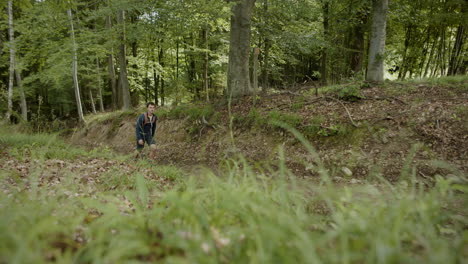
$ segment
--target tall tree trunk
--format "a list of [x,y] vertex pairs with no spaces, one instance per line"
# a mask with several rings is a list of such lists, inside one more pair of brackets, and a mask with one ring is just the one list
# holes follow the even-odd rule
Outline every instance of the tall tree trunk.
[[373,12],[372,31],[372,35],[371,39],[366,80],[373,82],[382,82],[384,79],[384,54],[385,50],[386,30],[386,19],[388,7],[388,0],[373,0]]
[[453,75],[457,74],[458,67],[458,63],[459,59],[462,49],[464,43],[463,43],[465,32],[465,28],[463,24],[462,24],[458,26],[457,30],[456,37],[450,58],[448,73],[448,75]]
[[432,63],[435,51],[435,49],[437,42],[438,37],[437,34],[439,33],[437,33],[432,44],[431,50],[429,55],[428,59],[424,72],[423,77],[427,77],[431,63]]
[[440,56],[441,62],[440,66],[441,71],[440,72],[440,76],[444,76],[445,75],[446,67],[446,50],[447,52],[446,43],[446,39],[447,41],[446,34],[446,30],[444,29],[442,36],[442,46],[440,51],[441,53],[441,58]]
[[131,109],[131,105],[130,94],[128,79],[127,74],[126,51],[125,38],[126,40],[125,31],[125,11],[119,9],[117,19],[118,17],[118,23],[121,28],[121,44],[119,50],[119,55],[120,75],[120,79],[122,95],[123,103],[123,110],[127,110]]
[[408,66],[407,68],[408,62],[407,55],[409,46],[411,39],[412,34],[411,34],[413,26],[414,25],[409,24],[406,28],[404,45],[404,49],[403,53],[402,60],[399,72],[398,79],[405,79]]
[[207,25],[205,29],[203,29],[202,34],[205,52],[204,51],[203,71],[203,90],[205,91],[206,97],[206,102],[209,102],[209,93],[208,78],[209,54],[208,35],[208,27]]
[[96,113],[96,109],[94,100],[91,88],[89,90],[88,88],[90,100],[92,108],[92,111],[95,115]]
[[72,11],[71,9],[68,9],[67,12],[69,18],[70,24],[70,32],[72,43],[72,50],[73,54],[72,63],[72,71],[74,86],[75,95],[78,113],[79,119],[81,123],[85,123],[81,101],[80,90],[78,81],[77,60],[77,52],[75,39],[73,22]]
[[[270,33],[265,33],[264,42],[263,62],[262,69],[262,81],[263,91],[266,91],[268,85],[269,79],[268,81],[269,75],[269,59],[270,41],[269,37],[266,35]],[[266,13],[268,12],[268,0],[264,0],[263,6],[265,14]]]
[[227,83],[227,93],[229,97],[236,97],[251,94],[252,90],[250,83],[249,68],[249,62],[251,30],[251,19],[255,2],[255,0],[240,0],[232,9],[233,13],[230,24],[230,40],[229,57]]
[[[160,74],[161,88],[160,92],[161,104],[163,107],[165,104],[165,89],[164,91],[165,86],[164,75]],[[158,58],[159,64],[162,66],[160,67],[164,67],[165,63],[164,62],[164,51],[161,42],[161,46],[159,50]]]
[[[324,39],[326,43],[328,41],[329,27],[329,3],[330,2],[326,1],[323,4],[323,19]],[[323,85],[327,84],[327,48],[326,46],[322,48],[321,65],[321,82]]]
[[10,122],[10,119],[12,111],[12,107],[13,85],[14,80],[15,58],[14,39],[13,20],[12,5],[12,1],[8,1],[8,11],[9,37],[11,45],[10,48],[10,59],[9,72],[8,93],[8,99],[7,112],[5,117],[7,122]]
[[258,92],[258,73],[259,63],[258,56],[259,58],[260,49],[256,47],[256,48],[252,49],[254,50],[253,55],[254,53],[253,62],[253,66],[252,75],[253,73],[252,80],[253,80],[252,87],[255,94]]
[[156,68],[157,67],[153,66],[153,70],[154,86],[154,103],[157,105],[159,105],[158,96],[158,91],[159,79],[160,79],[158,74],[157,76]]
[[367,17],[366,13],[367,9],[359,12],[358,20],[357,24],[353,26],[351,32],[350,47],[353,51],[351,53],[350,60],[350,64],[349,66],[353,74],[357,73],[362,71],[365,42],[364,36],[365,34],[365,27],[364,27],[367,22]]
[[[115,77],[114,59],[113,57],[114,51],[112,47],[111,50],[108,56],[108,68],[112,93],[112,108],[114,111],[118,109],[118,99],[117,84],[116,75]],[[111,25],[111,18],[110,16],[106,16],[106,26],[107,30],[110,35]]]
[[102,90],[101,80],[100,69],[99,59],[96,59],[97,72],[98,84],[98,96],[99,102],[100,112],[104,112],[104,107],[103,103]]
[[17,67],[16,67],[15,71],[17,86],[19,90],[20,94],[21,102],[21,109],[22,117],[23,121],[27,121],[27,105],[25,96],[24,91],[22,85],[22,81],[21,74]]

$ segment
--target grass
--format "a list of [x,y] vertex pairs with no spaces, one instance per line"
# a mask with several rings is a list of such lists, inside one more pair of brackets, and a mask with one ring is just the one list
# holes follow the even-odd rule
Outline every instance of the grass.
[[391,82],[392,86],[394,84],[398,84],[407,86],[407,89],[417,89],[410,85],[424,85],[433,87],[437,87],[450,88],[456,91],[463,92],[468,92],[468,76],[460,75],[456,76],[446,76],[434,78],[429,78],[413,79],[393,81]]
[[[286,166],[280,149],[279,169],[268,174],[255,172],[246,160],[240,159],[227,161],[217,176],[208,169],[196,175],[189,175],[174,167],[153,165],[146,160],[131,164],[138,170],[126,171],[116,163],[107,172],[95,177],[95,183],[83,182],[83,177],[99,168],[76,170],[71,166],[58,169],[45,162],[52,159],[43,153],[55,153],[52,158],[59,158],[73,165],[80,156],[86,159],[97,154],[66,147],[76,156],[59,157],[59,148],[64,148],[54,135],[5,135],[5,130],[0,131],[1,144],[6,147],[6,155],[0,157],[2,165],[7,159],[22,164],[21,155],[14,153],[28,148],[29,155],[42,157],[42,163],[29,165],[28,177],[18,175],[15,169],[5,166],[0,171],[0,263],[150,263],[154,262],[171,263],[460,263],[467,258],[468,239],[466,210],[463,205],[467,202],[466,190],[462,175],[456,172],[452,177],[437,176],[432,187],[425,186],[419,180],[409,157],[401,181],[393,185],[377,174],[374,180],[360,185],[336,185],[329,181],[327,172],[313,148],[296,131],[278,123],[280,127],[295,134],[307,147],[322,178],[321,182],[296,179]],[[171,188],[161,188],[161,181],[170,179],[174,182]],[[105,157],[112,162],[116,157]],[[10,180],[13,176],[16,180],[14,185]],[[59,182],[53,181],[54,177],[59,177]]]

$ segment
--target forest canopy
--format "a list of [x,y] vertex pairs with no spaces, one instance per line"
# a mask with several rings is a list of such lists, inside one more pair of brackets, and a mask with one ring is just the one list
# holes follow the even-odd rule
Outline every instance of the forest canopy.
[[[402,79],[467,74],[466,28],[468,1],[464,0],[390,0],[244,0],[240,1],[198,0],[147,1],[135,0],[20,0],[10,1],[0,0],[0,114],[12,120],[47,120],[72,118],[81,119],[83,114],[110,109],[129,109],[144,101],[153,101],[158,105],[175,105],[190,101],[210,101],[231,94],[235,96],[280,89],[289,89],[297,84],[312,82],[317,85],[334,84],[371,79],[369,65],[373,65],[373,60],[381,61],[380,79]],[[376,45],[385,47],[373,55],[373,40],[375,32],[383,35]]]

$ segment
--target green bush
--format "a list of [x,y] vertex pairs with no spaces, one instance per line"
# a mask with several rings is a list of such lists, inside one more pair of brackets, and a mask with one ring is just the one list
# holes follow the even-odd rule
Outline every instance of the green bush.
[[215,112],[214,109],[212,105],[199,106],[193,105],[180,105],[166,112],[159,112],[159,115],[162,116],[166,117],[170,119],[180,119],[188,117],[190,120],[194,120],[201,119],[203,116],[208,121]]

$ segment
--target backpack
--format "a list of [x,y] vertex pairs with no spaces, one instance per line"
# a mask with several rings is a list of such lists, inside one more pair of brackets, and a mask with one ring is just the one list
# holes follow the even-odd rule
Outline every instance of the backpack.
[[[148,114],[146,111],[144,114],[144,122],[143,126],[144,126],[149,123],[149,119]],[[156,115],[153,115],[153,119],[152,123],[155,123],[157,119]]]

